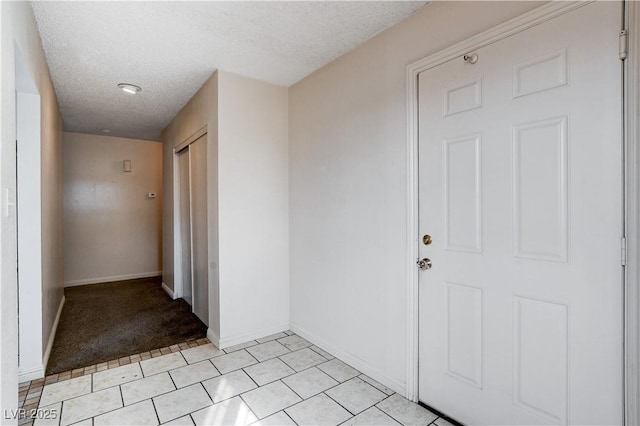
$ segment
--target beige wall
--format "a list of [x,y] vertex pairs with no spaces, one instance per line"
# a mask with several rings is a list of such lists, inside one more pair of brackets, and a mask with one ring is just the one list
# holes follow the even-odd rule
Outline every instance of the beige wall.
[[214,73],[162,132],[163,150],[163,269],[163,280],[169,288],[174,289],[174,217],[173,210],[174,196],[173,149],[206,125],[208,130],[207,141],[207,155],[208,245],[209,268],[208,273],[209,289],[209,328],[213,338],[219,338],[220,328],[218,251],[218,127],[218,72]]
[[[14,62],[14,47],[18,46],[31,72],[41,98],[41,116],[42,218],[43,281],[42,286],[42,335],[44,348],[49,340],[57,311],[63,295],[61,253],[62,222],[61,215],[61,152],[62,124],[53,87],[35,22],[29,2],[2,2],[0,6],[1,32],[0,62],[1,66],[1,108],[0,131],[2,144],[0,150],[0,184],[4,198],[7,188],[12,199],[15,193],[15,148],[16,132]],[[0,215],[1,258],[0,293],[0,339],[2,343],[0,354],[0,408],[3,412],[17,407],[17,346],[16,225],[15,210],[11,210],[10,216]],[[17,421],[2,420],[7,424]]]
[[407,304],[406,250],[407,207],[406,96],[406,65],[533,8],[538,4],[526,2],[433,2],[403,21],[291,87],[289,102],[290,141],[291,317],[292,328],[397,391],[403,392],[406,384]]
[[288,89],[223,71],[219,71],[218,89],[219,93],[219,160],[220,272],[221,327],[220,344],[224,347],[287,329],[289,320],[288,139]]
[[[63,137],[64,193],[64,281],[66,286],[87,284],[160,275],[162,260],[162,144],[157,142],[104,136],[65,132]],[[123,172],[123,162],[131,159],[132,172]],[[148,198],[148,192],[156,193],[157,198]]]
[[63,271],[63,203],[62,153],[63,143],[62,132],[63,128],[61,115],[58,110],[57,100],[49,81],[47,90],[41,94],[42,144],[41,158],[42,222],[42,296],[43,350],[47,351],[52,343],[53,336],[51,336],[52,328],[60,307],[60,303],[63,293],[62,289],[64,280]]

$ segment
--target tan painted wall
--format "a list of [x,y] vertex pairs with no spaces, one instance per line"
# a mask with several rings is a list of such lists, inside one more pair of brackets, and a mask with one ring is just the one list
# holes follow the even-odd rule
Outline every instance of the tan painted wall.
[[288,140],[288,89],[227,72],[219,71],[219,171],[220,255],[221,345],[234,344],[287,329],[289,317]]
[[[61,214],[61,154],[62,124],[56,97],[42,48],[41,42],[29,2],[2,2],[0,6],[1,24],[0,36],[1,40],[0,56],[1,72],[1,108],[0,131],[1,138],[0,159],[0,186],[3,193],[7,188],[11,194],[15,194],[15,148],[16,130],[14,70],[14,46],[18,45],[31,72],[41,97],[42,173],[42,217],[43,280],[42,287],[43,349],[48,342],[55,317],[63,294],[61,252],[62,223]],[[15,210],[10,216],[0,215],[1,266],[0,277],[0,339],[2,343],[0,354],[0,408],[3,412],[17,407],[17,345],[16,229]],[[6,425],[17,421],[2,420]]]
[[62,186],[62,121],[53,87],[49,88],[41,97],[42,141],[41,161],[42,219],[42,291],[43,351],[47,350],[54,321],[58,312],[63,291],[63,217]]
[[[160,275],[162,263],[162,144],[157,142],[114,137],[65,132],[63,137],[64,193],[64,283],[68,286]],[[132,162],[132,172],[123,172],[123,162],[126,158]],[[151,199],[146,196],[150,192],[157,193],[157,198]]]
[[399,392],[405,389],[407,332],[406,303],[406,279],[407,179],[405,70],[406,65],[533,8],[537,3],[521,2],[432,2],[401,23],[383,32],[290,88],[289,108],[290,136],[291,326]]

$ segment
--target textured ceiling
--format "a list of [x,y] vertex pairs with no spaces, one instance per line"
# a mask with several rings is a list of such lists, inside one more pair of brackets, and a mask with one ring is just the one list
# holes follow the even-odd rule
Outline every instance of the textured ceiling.
[[[374,2],[238,2],[33,2],[33,7],[67,131],[99,134],[103,128],[110,129],[113,136],[158,140],[162,130],[217,68],[283,86],[289,86],[407,16],[422,6],[426,2],[400,1]],[[115,86],[122,81],[142,86],[143,92],[134,96],[125,94]]]

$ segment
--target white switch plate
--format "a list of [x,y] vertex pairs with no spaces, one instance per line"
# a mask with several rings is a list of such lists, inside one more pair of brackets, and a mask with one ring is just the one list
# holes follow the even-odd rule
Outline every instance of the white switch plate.
[[148,198],[150,199],[157,198],[157,194],[153,192],[149,192],[147,195]]
[[15,208],[16,205],[15,201],[11,202],[12,197],[11,196],[13,192],[10,188],[5,188],[4,205],[4,216],[7,217],[11,216],[13,208]]

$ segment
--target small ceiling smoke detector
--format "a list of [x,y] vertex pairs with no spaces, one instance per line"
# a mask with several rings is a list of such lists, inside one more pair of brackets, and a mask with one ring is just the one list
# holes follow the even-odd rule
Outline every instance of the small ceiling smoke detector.
[[137,94],[137,93],[142,91],[142,89],[138,86],[131,84],[125,83],[122,83],[118,84],[118,87],[125,92],[131,94]]

